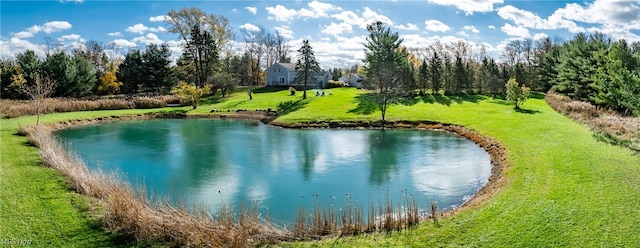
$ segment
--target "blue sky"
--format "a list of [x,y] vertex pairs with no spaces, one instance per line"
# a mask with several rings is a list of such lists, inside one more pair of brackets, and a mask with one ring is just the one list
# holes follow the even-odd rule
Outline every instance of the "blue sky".
[[[10,58],[27,49],[35,50],[38,54],[43,55],[42,45],[47,37],[60,42],[68,49],[82,45],[85,41],[94,40],[117,47],[109,54],[120,55],[133,48],[142,48],[151,43],[167,43],[172,49],[174,56],[179,56],[181,50],[177,35],[166,32],[162,18],[168,11],[188,7],[197,7],[207,12],[227,17],[236,34],[242,29],[267,29],[271,31],[278,31],[289,39],[293,55],[303,39],[309,39],[322,68],[345,67],[361,61],[366,34],[365,25],[374,21],[381,21],[388,24],[403,37],[405,46],[413,48],[423,48],[438,41],[444,44],[461,40],[469,43],[477,53],[482,47],[497,58],[505,44],[514,39],[553,37],[569,39],[579,32],[602,32],[614,38],[640,42],[640,0],[555,1],[551,0],[536,1],[530,0],[509,1],[503,0],[342,1],[114,1],[71,0],[55,1],[9,1],[1,0],[0,5],[0,57]],[[236,43],[233,48],[242,49],[242,43]]]

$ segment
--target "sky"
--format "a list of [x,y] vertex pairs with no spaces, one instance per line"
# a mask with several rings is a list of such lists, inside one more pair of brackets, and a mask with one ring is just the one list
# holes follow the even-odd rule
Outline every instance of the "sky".
[[142,49],[153,43],[170,45],[174,59],[181,54],[180,40],[177,34],[167,32],[164,17],[169,11],[189,7],[197,7],[208,13],[224,16],[228,19],[239,40],[232,45],[239,52],[243,46],[240,33],[242,29],[276,31],[288,39],[291,47],[290,55],[295,56],[304,39],[308,39],[322,68],[347,67],[362,62],[367,34],[366,25],[375,21],[386,23],[403,38],[403,44],[410,48],[422,49],[437,41],[444,43],[465,41],[477,51],[482,48],[497,59],[505,45],[515,39],[531,38],[535,40],[547,37],[569,40],[578,32],[601,32],[615,39],[625,39],[629,41],[640,41],[640,0],[597,0],[593,1],[519,0],[515,1],[499,0],[460,0],[328,1],[274,0],[260,1],[179,1],[175,0],[151,1],[62,0],[40,1],[27,0],[10,1],[0,0],[0,58],[14,58],[16,54],[29,49],[44,57],[43,45],[47,39],[59,42],[68,50],[82,45],[87,41],[92,40],[113,46],[108,55],[119,56],[134,48]]

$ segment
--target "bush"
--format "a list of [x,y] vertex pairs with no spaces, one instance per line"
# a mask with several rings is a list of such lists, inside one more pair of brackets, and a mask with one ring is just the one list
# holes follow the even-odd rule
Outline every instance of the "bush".
[[508,101],[514,104],[514,109],[520,109],[520,106],[526,101],[529,96],[530,92],[530,89],[524,85],[520,86],[519,87],[518,83],[515,78],[512,78],[507,81],[506,85],[507,97],[507,101]]

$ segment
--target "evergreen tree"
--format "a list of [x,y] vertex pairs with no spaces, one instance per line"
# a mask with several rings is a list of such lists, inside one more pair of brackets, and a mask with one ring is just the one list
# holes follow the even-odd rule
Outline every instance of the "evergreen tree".
[[77,67],[73,58],[69,57],[65,52],[58,52],[47,57],[46,61],[42,65],[43,69],[51,80],[58,82],[57,86],[53,95],[59,97],[80,95],[74,91],[79,88],[78,84],[84,83],[74,79],[77,73]]
[[431,79],[432,94],[438,94],[442,87],[442,61],[440,57],[439,58],[438,53],[434,52],[433,55],[430,60],[430,65],[429,67]]
[[365,47],[365,71],[367,78],[365,82],[366,86],[376,92],[372,95],[378,108],[381,112],[382,129],[384,130],[385,126],[386,114],[388,107],[400,97],[406,89],[407,80],[407,76],[410,66],[406,49],[400,49],[403,40],[399,36],[397,32],[391,32],[389,27],[381,22],[375,22],[366,26],[369,33]]
[[143,71],[143,64],[141,52],[138,50],[132,50],[125,56],[125,60],[120,65],[118,70],[116,76],[123,84],[121,88],[121,92],[130,94],[137,93],[139,89],[139,84],[142,84],[144,80]]
[[420,95],[425,95],[425,94],[428,89],[428,84],[430,75],[429,74],[429,67],[428,63],[426,59],[424,59],[421,64],[419,70],[419,74],[418,79],[420,86]]
[[151,43],[142,54],[142,69],[143,79],[142,83],[145,87],[159,91],[168,91],[176,82],[176,80],[170,65],[171,61],[170,57],[171,55],[168,45],[164,44],[160,46]]
[[308,40],[303,40],[303,44],[299,50],[298,48],[298,53],[296,67],[296,81],[303,84],[303,99],[306,99],[307,95],[306,92],[308,83],[311,82],[315,83],[315,72],[319,70],[319,66],[314,54],[312,47],[310,45]]

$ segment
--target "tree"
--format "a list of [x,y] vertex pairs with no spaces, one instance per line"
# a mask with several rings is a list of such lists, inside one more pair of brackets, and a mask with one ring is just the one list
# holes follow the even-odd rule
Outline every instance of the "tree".
[[426,59],[424,59],[421,64],[419,70],[419,81],[418,79],[420,86],[420,95],[425,95],[426,90],[428,89],[429,76],[429,66]]
[[514,109],[518,110],[522,104],[524,104],[530,93],[530,89],[524,85],[520,86],[519,85],[515,78],[512,78],[508,80],[506,84],[507,100],[508,101],[514,104]]
[[166,44],[159,46],[155,44],[150,44],[145,51],[141,54],[142,58],[142,72],[144,76],[142,83],[145,87],[162,91],[170,89],[175,84],[175,79],[173,71],[170,66],[171,62],[171,52]]
[[74,96],[79,95],[77,91],[81,87],[76,84],[83,83],[75,79],[77,72],[77,67],[73,58],[72,58],[63,52],[57,52],[59,53],[50,54],[42,65],[43,69],[52,80],[59,82],[54,94],[56,96]]
[[236,87],[238,85],[239,79],[232,74],[227,72],[216,72],[212,77],[213,86],[212,84],[212,90],[214,93],[219,89],[223,98],[226,96],[229,91],[233,91]]
[[121,82],[117,81],[116,75],[116,71],[108,71],[103,74],[98,80],[102,83],[98,86],[97,91],[98,93],[102,93],[104,94],[111,95],[119,91],[120,87],[124,84]]
[[381,110],[382,128],[384,131],[385,123],[385,118],[388,107],[400,97],[406,80],[404,76],[403,70],[410,66],[407,58],[407,54],[400,49],[402,41],[397,32],[392,33],[389,27],[381,22],[376,22],[366,26],[369,33],[365,45],[365,70],[367,78],[365,82],[367,87],[374,91],[373,98],[377,106]]
[[432,94],[438,94],[441,88],[442,84],[442,61],[437,52],[434,51],[432,56],[430,60],[429,67],[431,79],[432,89]]
[[217,16],[212,14],[208,14],[200,9],[196,8],[184,8],[177,11],[172,10],[167,14],[166,23],[169,25],[168,30],[173,33],[177,33],[184,42],[185,51],[194,62],[197,82],[196,83],[199,87],[203,86],[209,76],[213,73],[212,68],[218,62],[220,51],[219,49],[225,45],[232,37],[232,31],[228,21],[224,16]]
[[319,70],[319,66],[314,54],[312,47],[309,44],[309,40],[303,40],[303,44],[299,50],[298,48],[298,53],[296,67],[296,81],[303,82],[303,99],[306,99],[307,95],[306,93],[308,81],[315,81],[315,71]]
[[198,87],[194,84],[189,84],[181,81],[178,85],[172,88],[171,93],[176,95],[180,100],[185,102],[191,104],[192,108],[195,109],[197,108],[197,104],[200,99],[203,95],[211,90],[211,85],[207,84],[202,87]]
[[97,81],[95,69],[91,62],[82,57],[78,56],[74,58],[75,68],[76,73],[73,80],[72,87],[70,90],[70,95],[66,96],[79,97],[87,95],[91,93],[95,86],[96,81]]
[[18,53],[16,56],[17,62],[21,69],[22,69],[22,73],[24,77],[28,84],[34,84],[36,75],[41,68],[42,61],[40,61],[33,50],[27,50],[22,53]]
[[123,84],[121,90],[126,93],[130,94],[137,93],[139,89],[138,85],[142,83],[144,79],[142,74],[143,68],[143,64],[141,52],[138,50],[132,50],[125,56],[125,60],[119,65],[119,69],[117,71],[116,76]]
[[43,106],[45,99],[51,95],[54,91],[56,86],[56,82],[49,77],[46,72],[40,70],[34,74],[34,84],[29,84],[26,79],[20,77],[16,77],[13,82],[17,86],[27,95],[32,99],[36,107],[36,111],[37,119],[36,125],[39,125],[41,110]]

